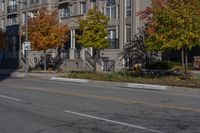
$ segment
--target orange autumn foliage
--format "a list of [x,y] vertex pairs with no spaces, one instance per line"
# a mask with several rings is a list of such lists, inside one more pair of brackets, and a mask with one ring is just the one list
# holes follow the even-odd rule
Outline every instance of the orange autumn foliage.
[[65,42],[68,40],[68,36],[67,34],[69,30],[67,25],[66,25],[59,23],[58,17],[58,13],[57,11],[51,12],[45,9],[41,9],[37,12],[36,16],[30,19],[28,29],[29,35],[29,39],[31,43],[33,51],[34,50],[38,50],[38,51],[42,50],[46,51],[47,49],[59,47],[63,47]]

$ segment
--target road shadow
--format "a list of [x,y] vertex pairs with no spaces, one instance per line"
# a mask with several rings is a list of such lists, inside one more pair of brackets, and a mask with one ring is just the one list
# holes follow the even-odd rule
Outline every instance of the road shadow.
[[20,67],[19,66],[19,60],[17,59],[6,59],[0,62],[0,82],[6,79],[16,76],[16,71],[18,71]]

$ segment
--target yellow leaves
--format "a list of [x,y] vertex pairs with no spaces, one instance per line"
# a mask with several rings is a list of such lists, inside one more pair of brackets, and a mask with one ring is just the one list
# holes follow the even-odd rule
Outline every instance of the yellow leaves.
[[184,1],[176,0],[168,0],[170,1],[162,0],[152,0],[152,5],[151,10],[147,8],[146,10],[142,11],[139,15],[145,20],[147,20],[147,28],[146,32],[148,36],[148,38],[146,41],[150,50],[154,50],[163,51],[171,49],[178,50],[179,50],[185,47],[190,48],[194,47],[195,46],[200,45],[200,24],[199,26],[200,20],[200,1],[198,0],[182,0]]
[[80,44],[81,44],[85,47],[93,47],[94,49],[98,49],[98,50],[107,48],[109,43],[107,39],[106,38],[108,35],[108,31],[106,27],[108,24],[109,19],[104,15],[102,13],[95,9],[92,9],[91,11],[90,9],[87,15],[87,18],[79,21],[80,25],[80,30],[83,34],[79,36],[77,36],[77,38]]
[[40,9],[37,14],[36,17],[32,18],[29,22],[29,28],[28,26],[29,34],[29,40],[31,41],[34,50],[46,50],[52,48],[54,48],[60,46],[62,47],[67,40],[68,38],[67,33],[69,30],[67,26],[67,25],[60,24],[58,20],[58,15],[57,11],[51,12],[45,9]]

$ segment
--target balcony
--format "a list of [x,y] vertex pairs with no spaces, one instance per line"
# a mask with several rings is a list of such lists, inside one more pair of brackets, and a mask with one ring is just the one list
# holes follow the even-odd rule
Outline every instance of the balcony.
[[7,7],[7,12],[8,14],[11,13],[17,12],[17,4],[13,5],[11,5]]

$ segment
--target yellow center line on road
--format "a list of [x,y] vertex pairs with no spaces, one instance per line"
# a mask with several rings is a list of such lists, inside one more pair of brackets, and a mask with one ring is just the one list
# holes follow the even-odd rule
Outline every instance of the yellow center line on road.
[[90,98],[99,100],[103,100],[106,101],[106,100],[118,102],[122,103],[131,104],[140,104],[146,106],[155,107],[163,109],[172,109],[186,111],[190,111],[200,113],[200,108],[195,108],[182,107],[171,105],[166,105],[157,103],[153,103],[141,101],[125,99],[121,98],[106,96],[99,96],[92,94],[83,93],[73,92],[68,92],[65,90],[60,90],[47,88],[37,87],[30,86],[14,85],[8,85],[11,87],[16,87],[20,89],[36,91],[38,91],[50,93],[59,94],[69,96],[74,96],[79,97]]

